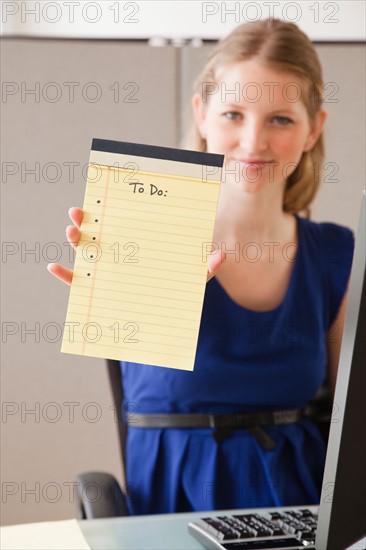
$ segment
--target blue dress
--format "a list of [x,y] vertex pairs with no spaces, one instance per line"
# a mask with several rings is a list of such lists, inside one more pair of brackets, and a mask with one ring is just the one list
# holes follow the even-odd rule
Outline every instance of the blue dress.
[[[143,413],[194,412],[231,413],[302,408],[313,398],[324,382],[327,368],[326,334],[335,319],[347,287],[352,261],[354,241],[352,232],[347,228],[330,223],[318,223],[296,216],[298,227],[298,248],[287,292],[281,304],[271,311],[256,312],[240,306],[231,299],[215,277],[207,282],[194,371],[188,372],[153,366],[121,362],[125,399],[125,410]],[[310,419],[304,418],[296,423],[263,428],[276,443],[273,450],[267,451],[246,429],[238,429],[219,444],[212,438],[212,429],[200,428],[184,429],[128,428],[126,476],[129,493],[128,505],[131,514],[141,514],[240,508],[315,504],[319,503],[326,448],[318,429]]]

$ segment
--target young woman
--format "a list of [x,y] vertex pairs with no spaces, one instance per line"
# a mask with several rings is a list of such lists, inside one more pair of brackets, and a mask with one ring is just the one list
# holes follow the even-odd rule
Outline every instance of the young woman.
[[[209,258],[209,280],[207,284],[194,372],[184,372],[148,365],[121,363],[127,407],[140,415],[139,421],[144,424],[152,413],[165,415],[163,421],[147,428],[129,426],[127,445],[127,476],[130,513],[159,513],[196,510],[311,504],[319,502],[325,454],[325,444],[315,424],[302,411],[328,378],[334,389],[346,302],[346,292],[353,252],[353,236],[349,229],[330,223],[314,223],[308,219],[309,207],[318,187],[323,157],[323,129],[327,115],[322,107],[322,72],[318,57],[309,39],[293,24],[274,19],[241,25],[217,44],[196,84],[193,98],[194,128],[185,148],[226,155],[213,239],[215,252]],[[82,211],[74,207],[69,213],[75,225],[67,228],[68,240],[74,244],[78,242]],[[70,284],[73,272],[52,263],[48,270]]]

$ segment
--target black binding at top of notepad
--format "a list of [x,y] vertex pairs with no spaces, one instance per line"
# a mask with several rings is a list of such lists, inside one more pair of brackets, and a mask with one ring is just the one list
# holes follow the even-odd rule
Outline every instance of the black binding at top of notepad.
[[150,145],[99,139],[94,138],[92,142],[92,150],[120,154],[168,160],[195,164],[209,166],[222,167],[224,158],[224,155],[202,152],[163,147]]

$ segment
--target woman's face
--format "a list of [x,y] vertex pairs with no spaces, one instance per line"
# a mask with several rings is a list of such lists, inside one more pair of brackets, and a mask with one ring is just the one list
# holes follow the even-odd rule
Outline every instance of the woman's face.
[[207,142],[207,152],[225,154],[225,165],[223,171],[223,181],[233,181],[251,192],[272,183],[285,184],[286,179],[295,169],[301,158],[303,152],[312,148],[320,135],[325,119],[325,112],[321,111],[312,129],[306,109],[302,99],[302,82],[291,74],[279,72],[260,64],[254,60],[250,60],[223,67],[218,73],[216,84],[203,84],[203,98],[195,95],[193,102],[196,119],[201,133]]

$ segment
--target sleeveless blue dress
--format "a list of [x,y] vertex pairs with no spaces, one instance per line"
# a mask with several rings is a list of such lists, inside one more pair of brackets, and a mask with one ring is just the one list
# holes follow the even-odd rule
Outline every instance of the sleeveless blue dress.
[[[324,382],[327,368],[327,344],[328,331],[336,317],[347,286],[352,262],[354,241],[352,232],[347,228],[330,223],[318,223],[296,216],[298,228],[298,248],[286,295],[279,306],[270,311],[256,312],[240,306],[231,299],[215,277],[208,282],[206,288],[194,372],[187,372],[162,367],[121,362],[125,399],[123,412],[154,413],[212,412],[217,414],[302,408],[313,398]],[[316,425],[307,417],[295,423],[262,428],[275,442],[274,450],[265,450],[253,435],[244,429],[235,430],[230,436],[218,443],[212,438],[213,429],[199,428],[183,429],[137,428],[129,425],[126,449],[126,479],[129,492],[128,505],[131,514],[158,513],[315,504],[319,503],[326,448],[323,439]]]

